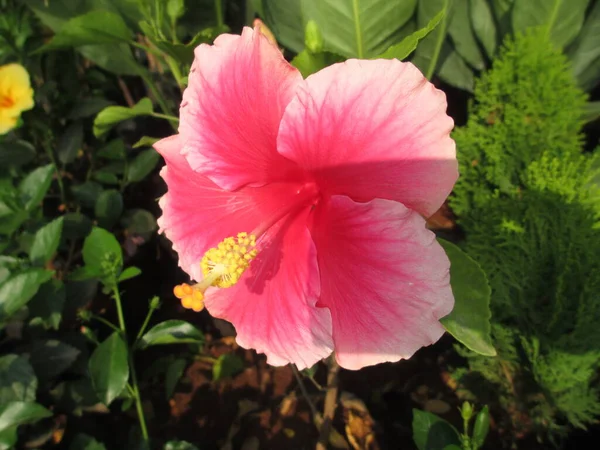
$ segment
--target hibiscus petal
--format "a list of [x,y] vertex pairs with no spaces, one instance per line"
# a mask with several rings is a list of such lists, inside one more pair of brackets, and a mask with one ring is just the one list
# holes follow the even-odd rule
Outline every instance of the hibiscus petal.
[[268,363],[277,366],[294,363],[301,369],[309,367],[332,352],[333,344],[331,334],[331,317],[328,309],[315,307],[319,293],[319,274],[314,245],[306,226],[308,209],[291,218],[284,219],[270,229],[264,239],[267,243],[237,284],[230,288],[208,290],[205,302],[206,307],[213,316],[228,320],[236,327],[238,344],[266,354]]
[[193,169],[205,175],[222,188],[232,190],[247,184],[260,185],[275,179],[284,179],[299,169],[276,151],[276,143],[278,128],[285,107],[291,99],[296,86],[302,79],[300,73],[285,61],[281,53],[264,35],[245,27],[241,36],[221,35],[212,46],[203,44],[196,49],[195,58],[189,77],[189,84],[184,93],[180,111],[180,124],[179,131],[184,144],[184,153]]
[[287,183],[276,183],[258,188],[243,188],[235,192],[225,191],[201,174],[194,172],[180,152],[182,145],[180,136],[176,135],[157,142],[154,146],[165,159],[167,164],[161,171],[161,175],[167,184],[169,190],[161,199],[159,204],[164,214],[158,219],[159,227],[173,243],[173,248],[179,255],[179,263],[183,270],[196,280],[202,279],[199,263],[205,252],[227,237],[236,235],[240,232],[250,232],[261,223],[285,207],[292,195],[298,190],[298,186]]
[[360,202],[380,198],[399,201],[408,207],[426,216],[433,214],[441,205],[453,187],[458,175],[454,141],[449,136],[454,121],[446,115],[446,101],[444,93],[428,82],[414,65],[394,60],[349,60],[343,63],[333,65],[309,77],[297,88],[296,96],[286,108],[279,131],[278,148],[280,153],[313,173],[320,187],[329,194],[345,194]]
[[321,296],[319,304],[330,309],[333,323],[333,334],[336,358],[341,366],[348,369],[356,369],[383,362],[409,358],[421,347],[432,344],[440,338],[444,331],[439,319],[452,311],[454,302],[449,280],[449,261],[434,234],[425,228],[425,221],[420,215],[397,202],[378,199],[365,203],[357,203],[344,196],[333,196],[327,203],[318,206],[311,230],[317,250],[319,268],[321,275]]

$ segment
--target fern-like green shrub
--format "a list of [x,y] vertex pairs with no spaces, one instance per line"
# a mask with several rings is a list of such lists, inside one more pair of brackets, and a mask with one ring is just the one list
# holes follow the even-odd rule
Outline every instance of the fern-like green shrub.
[[497,401],[510,416],[513,435],[531,432],[553,440],[562,436],[572,427],[584,427],[600,417],[598,373],[600,366],[600,195],[596,179],[600,160],[597,156],[581,153],[580,114],[586,97],[576,87],[565,58],[552,48],[542,32],[531,32],[509,41],[491,70],[480,80],[468,124],[455,132],[462,176],[451,203],[466,233],[463,249],[484,268],[492,288],[492,335],[499,356],[490,359],[459,348],[468,361],[468,368],[457,368],[455,375],[462,387],[485,402]]

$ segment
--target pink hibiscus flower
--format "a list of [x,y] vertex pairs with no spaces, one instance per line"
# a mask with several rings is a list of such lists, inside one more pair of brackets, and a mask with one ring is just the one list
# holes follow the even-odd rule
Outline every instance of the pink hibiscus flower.
[[426,80],[414,65],[394,60],[351,60],[328,67],[304,80],[298,71],[285,61],[280,51],[262,34],[246,27],[241,35],[221,35],[212,46],[199,45],[181,106],[179,134],[159,141],[155,146],[167,162],[161,173],[169,188],[160,203],[163,213],[158,222],[179,255],[179,264],[198,284],[177,286],[175,292],[185,307],[200,311],[205,306],[213,316],[228,320],[236,327],[238,344],[266,354],[270,365],[296,364],[303,369],[334,352],[341,367],[352,369],[408,357],[421,347],[437,341],[445,331],[438,320],[452,310],[454,301],[449,282],[449,260],[424,221],[443,204],[458,176],[454,142],[449,136],[454,122],[447,116],[445,95]]

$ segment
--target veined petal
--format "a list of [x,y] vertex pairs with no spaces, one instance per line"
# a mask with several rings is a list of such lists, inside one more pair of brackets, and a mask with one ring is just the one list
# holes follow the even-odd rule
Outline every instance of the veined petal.
[[309,77],[299,86],[295,97],[285,110],[278,137],[278,152],[312,172],[322,190],[330,194],[344,194],[358,201],[368,201],[374,198],[382,198],[399,201],[409,208],[429,217],[439,208],[450,192],[458,176],[454,142],[449,135],[453,127],[453,120],[446,115],[446,101],[444,93],[428,82],[414,65],[394,60],[349,60],[329,67]]
[[319,293],[319,273],[314,245],[306,225],[308,209],[282,220],[267,232],[264,238],[265,245],[261,248],[256,258],[237,284],[230,288],[208,290],[204,303],[213,316],[228,320],[236,327],[237,341],[242,347],[251,348],[267,355],[268,363],[277,366],[294,363],[301,369],[309,367],[332,352],[333,344],[331,334],[331,317],[328,309],[316,307]]
[[317,207],[311,231],[317,250],[319,268],[321,275],[321,295],[319,304],[331,310],[336,358],[341,366],[348,369],[356,369],[383,362],[409,358],[421,347],[435,343],[445,331],[438,320],[452,310],[454,302],[449,280],[449,261],[434,234],[425,228],[425,221],[420,215],[397,202],[378,199],[365,203],[357,203],[344,196],[333,196],[329,201]]
[[233,236],[240,232],[250,232],[265,220],[275,214],[287,205],[299,187],[290,183],[275,183],[259,188],[243,188],[235,192],[226,191],[222,189],[205,176],[193,171],[180,151],[182,145],[180,136],[176,135],[157,142],[154,147],[167,161],[161,172],[169,190],[161,199],[159,203],[163,213],[158,220],[159,227],[173,243],[173,247],[179,255],[179,265],[194,279],[198,281],[203,278],[199,263],[206,251],[215,246],[226,237]]
[[278,128],[284,110],[291,99],[296,86],[303,80],[300,73],[285,61],[280,51],[261,33],[245,27],[241,36],[221,35],[212,46],[203,44],[196,49],[195,58],[189,77],[189,84],[184,93],[180,111],[180,133],[186,158],[194,170],[208,177],[217,185],[230,191],[248,184],[256,186],[281,179],[289,179],[299,169],[276,151],[276,143]]

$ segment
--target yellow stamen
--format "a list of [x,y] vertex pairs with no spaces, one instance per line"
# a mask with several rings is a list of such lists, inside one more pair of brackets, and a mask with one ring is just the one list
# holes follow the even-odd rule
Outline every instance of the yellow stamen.
[[207,251],[200,263],[205,279],[201,284],[206,284],[206,289],[210,285],[222,288],[226,288],[235,285],[248,267],[251,262],[257,254],[256,245],[256,236],[243,232],[234,237],[228,237],[217,245],[218,246]]
[[191,286],[187,284],[176,285],[173,291],[175,296],[181,300],[181,303],[184,308],[193,310],[196,312],[203,310],[204,306],[204,294],[201,285]]

